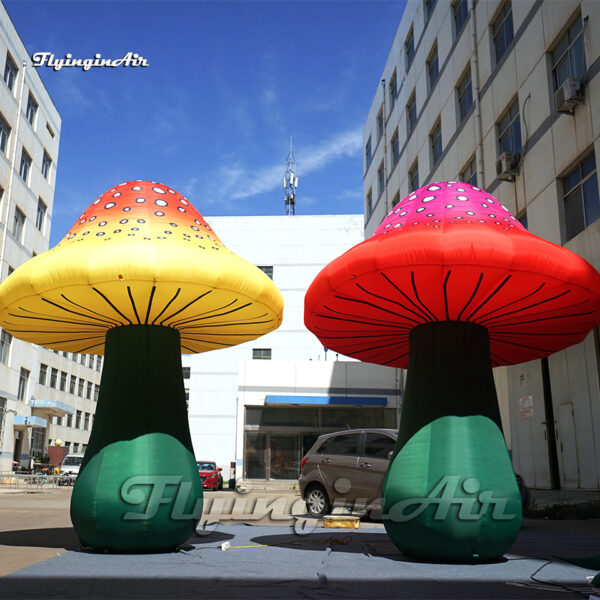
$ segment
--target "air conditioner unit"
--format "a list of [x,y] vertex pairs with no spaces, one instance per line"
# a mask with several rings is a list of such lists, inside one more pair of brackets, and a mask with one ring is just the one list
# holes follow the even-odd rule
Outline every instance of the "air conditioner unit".
[[560,87],[556,90],[555,95],[556,108],[558,112],[573,114],[574,107],[578,104],[583,104],[584,100],[584,92],[581,80],[577,78],[567,78]]
[[512,181],[517,173],[517,166],[519,158],[519,155],[509,151],[505,151],[496,159],[496,173],[498,179]]

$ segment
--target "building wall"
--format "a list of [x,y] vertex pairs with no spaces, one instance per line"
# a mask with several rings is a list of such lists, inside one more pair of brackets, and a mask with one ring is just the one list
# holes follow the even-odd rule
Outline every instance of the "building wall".
[[[280,328],[256,340],[231,348],[195,355],[184,355],[183,364],[190,367],[191,376],[187,384],[189,391],[189,415],[192,437],[197,459],[215,459],[227,475],[230,462],[236,459],[236,417],[243,420],[243,415],[238,415],[238,375],[242,361],[250,361],[250,365],[269,362],[252,359],[254,349],[271,349],[271,360],[325,361],[325,353],[317,338],[304,327],[304,294],[317,273],[329,262],[363,239],[363,215],[297,215],[293,216],[207,217],[208,222],[227,247],[256,266],[273,266],[273,280],[284,296],[284,316]],[[327,360],[334,361],[337,357],[330,351]],[[262,384],[269,386],[270,376]],[[338,360],[351,360],[340,356]]]
[[[461,3],[437,1],[432,15],[427,21],[424,2],[409,0],[381,77],[386,81],[385,98],[382,86],[378,84],[363,130],[365,149],[371,137],[373,159],[364,162],[365,235],[369,237],[395,203],[410,192],[409,170],[418,161],[419,186],[442,180],[460,180],[470,162],[475,160],[476,184],[491,193],[521,219],[532,233],[572,249],[600,270],[600,220],[589,219],[581,233],[571,237],[568,233],[569,216],[566,209],[567,176],[592,152],[599,161],[600,103],[600,42],[594,33],[600,26],[600,3],[589,0],[507,0],[476,1],[461,30],[456,31],[454,13]],[[551,393],[557,441],[559,480],[561,487],[597,489],[600,485],[599,358],[596,330],[583,343],[553,355],[549,360],[549,380],[544,387],[540,361],[495,370],[507,440],[512,449],[514,464],[530,485],[549,488],[552,483],[544,393]],[[576,74],[584,80],[584,103],[575,107],[572,115],[556,110],[553,53],[575,22],[579,26],[586,67]],[[498,128],[511,103],[515,102],[521,136],[520,160],[513,182],[497,178],[496,159],[501,153]],[[500,58],[495,55],[494,29],[502,13],[509,10],[514,34]],[[457,88],[464,74],[470,70],[473,102],[464,119],[460,118]],[[437,121],[441,122],[442,156],[434,165],[429,135]],[[440,75],[433,87],[428,84],[427,61],[437,42]],[[410,134],[407,125],[407,104],[415,90],[418,122]],[[415,58],[407,70],[405,41],[411,29],[414,33]],[[397,128],[399,140],[399,160],[394,164],[390,143]],[[388,87],[395,71],[398,84],[398,96],[392,106]],[[385,186],[379,194],[378,169],[385,160]],[[378,134],[377,117],[381,110],[385,113],[383,136]],[[523,409],[522,398],[533,397],[533,412]],[[588,185],[595,186],[592,195],[598,195],[597,175]]]
[[[58,160],[61,128],[61,118],[35,69],[31,65],[28,54],[3,6],[0,5],[0,114],[10,129],[4,152],[0,150],[0,280],[5,279],[11,270],[17,268],[35,254],[40,254],[48,249]],[[53,424],[53,418],[45,419],[43,450],[57,438],[73,443],[73,449],[81,449],[89,437],[89,430],[83,429],[85,413],[92,414],[95,406],[93,388],[91,400],[85,399],[88,380],[96,387],[99,383],[99,374],[95,366],[91,369],[44,348],[12,338],[6,360],[0,360],[0,471],[11,470],[16,435],[23,435],[20,461],[22,466],[30,466],[32,426],[14,429],[15,418],[43,417],[48,412],[31,406],[31,400],[49,400],[62,403],[82,412],[82,424],[80,429]],[[60,390],[60,372],[67,372],[67,380],[72,373],[86,382],[83,398],[75,394]],[[48,365],[48,382],[53,368],[59,370],[56,388],[38,383],[41,363]],[[11,58],[18,70],[11,90],[4,78],[6,63]],[[19,173],[23,148],[32,159],[27,179],[23,179]],[[22,368],[30,372],[22,399],[18,399],[19,379]],[[25,217],[20,235],[15,235],[15,214],[18,209]],[[30,95],[38,106],[30,122],[28,115],[28,103]],[[38,204],[41,199],[47,208],[42,219],[38,223]],[[45,153],[51,160],[47,173],[42,172]]]

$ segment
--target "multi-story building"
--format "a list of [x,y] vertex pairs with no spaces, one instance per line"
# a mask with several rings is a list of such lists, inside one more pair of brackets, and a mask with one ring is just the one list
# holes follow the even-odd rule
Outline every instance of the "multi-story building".
[[[363,239],[363,215],[288,215],[290,216],[208,217],[207,221],[227,247],[268,274],[279,288],[284,298],[284,316],[280,328],[260,338],[234,347],[183,357],[184,374],[189,395],[189,419],[196,457],[200,460],[215,460],[223,468],[226,481],[230,463],[236,461],[236,478],[264,480],[298,478],[298,463],[320,433],[361,426],[396,426],[401,393],[396,369],[361,363],[327,351],[304,325],[304,295],[312,280],[326,264]],[[285,459],[289,466],[284,470],[279,468]]]
[[[600,3],[593,0],[454,0],[409,0],[403,15],[364,126],[364,168],[365,234],[370,235],[392,207],[413,189],[434,181],[457,180],[474,183],[498,198],[533,233],[575,251],[600,270],[600,206],[596,159],[600,149],[600,38],[592,32],[600,30]],[[581,343],[544,359],[496,370],[505,432],[516,468],[533,487],[600,488],[600,338],[597,328]]]
[[[28,54],[4,8],[0,5],[0,146],[0,280],[10,276],[13,270],[32,257],[48,249],[59,146],[61,119],[37,72],[31,65]],[[16,339],[0,328],[0,471],[10,470],[13,462],[28,468],[33,458],[45,455],[49,445],[59,438],[73,450],[82,450],[87,442],[98,389],[100,357],[83,356],[62,354]]]

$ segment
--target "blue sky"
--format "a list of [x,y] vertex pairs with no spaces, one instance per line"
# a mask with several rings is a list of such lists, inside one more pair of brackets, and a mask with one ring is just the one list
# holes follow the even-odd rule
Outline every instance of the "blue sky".
[[52,69],[37,69],[62,117],[62,126],[51,237],[53,246],[94,199],[115,184],[136,178],[160,181],[185,194],[204,216],[284,214],[282,178],[291,134],[299,178],[296,214],[362,213],[362,128],[405,5],[405,1],[247,1],[243,2],[159,1],[68,1],[4,0],[5,6],[30,55],[36,52],[52,52],[58,57],[91,58],[96,53],[115,60],[131,50],[145,57],[149,68]]

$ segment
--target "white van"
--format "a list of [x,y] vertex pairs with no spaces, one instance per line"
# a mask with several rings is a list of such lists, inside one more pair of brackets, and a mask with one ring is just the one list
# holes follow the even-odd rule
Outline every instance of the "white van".
[[63,474],[78,475],[83,458],[85,454],[68,454],[64,459],[61,466],[61,470]]

